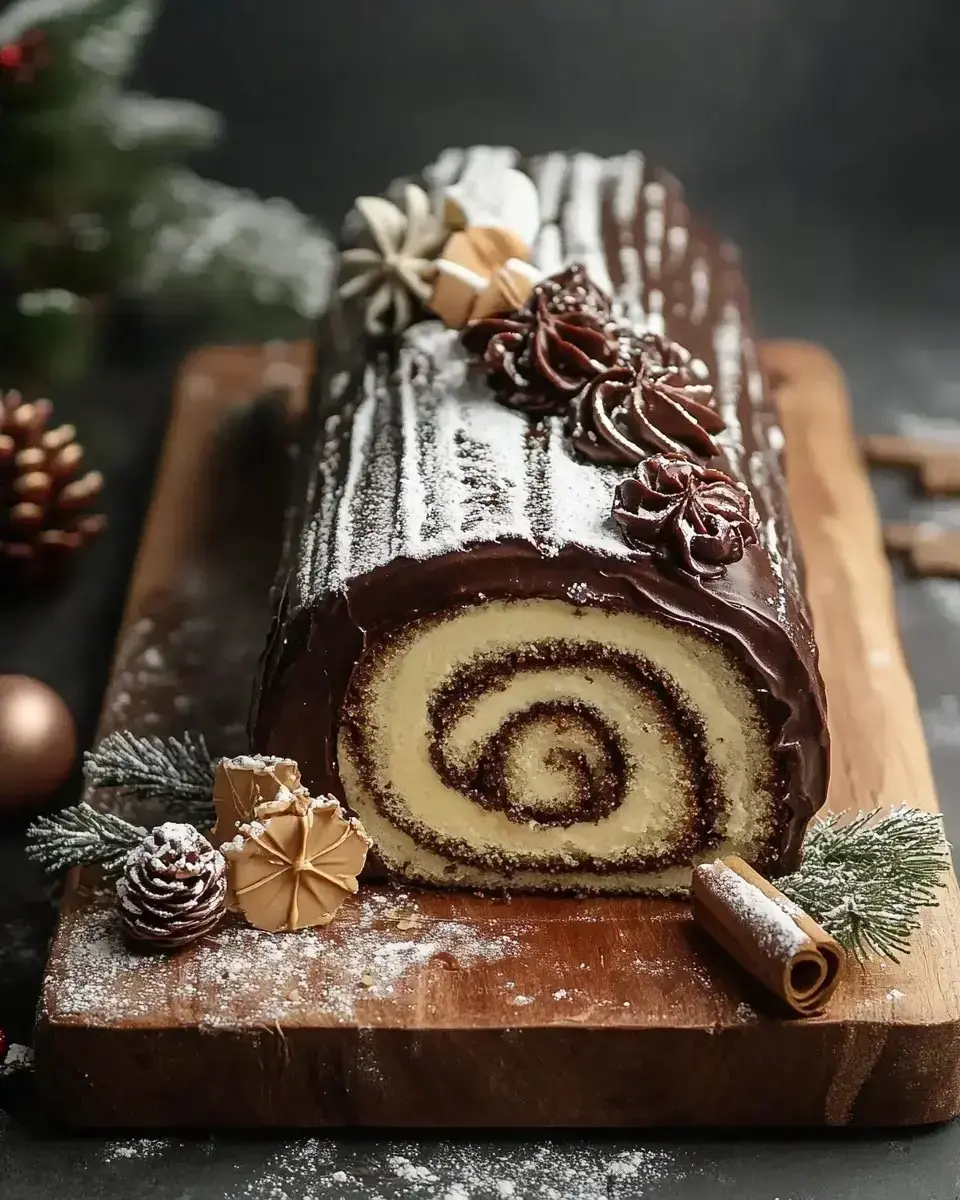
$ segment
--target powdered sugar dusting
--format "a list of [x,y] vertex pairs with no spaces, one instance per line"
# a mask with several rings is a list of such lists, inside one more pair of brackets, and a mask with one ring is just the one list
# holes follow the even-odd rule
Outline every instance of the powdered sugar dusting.
[[[429,321],[408,330],[394,382],[384,364],[368,368],[363,397],[352,418],[348,461],[342,481],[324,473],[316,514],[307,531],[306,571],[298,580],[303,591],[346,589],[352,579],[365,575],[399,557],[422,560],[460,549],[465,542],[490,542],[507,539],[531,540],[543,553],[554,553],[566,542],[624,557],[631,553],[610,518],[610,497],[621,472],[579,460],[570,453],[561,418],[550,418],[543,444],[532,438],[524,415],[492,402],[482,373],[476,373],[475,387],[466,386],[468,361],[455,332]],[[531,455],[539,467],[531,473]]]
[[[619,557],[624,553],[624,541],[610,515],[612,494],[617,481],[625,472],[612,468],[583,463],[572,457],[568,449],[563,418],[550,418],[545,467],[548,483],[545,493],[551,504],[551,513],[543,528],[551,530],[554,541],[542,543],[555,551],[566,543],[602,550]],[[576,503],[571,503],[571,496],[576,496]]]
[[716,392],[720,412],[727,428],[716,436],[716,441],[720,444],[735,474],[739,476],[739,456],[743,437],[738,411],[741,383],[742,346],[741,341],[741,315],[736,305],[729,303],[724,306],[721,320],[715,330],[714,345],[717,367]]
[[702,257],[696,257],[693,262],[691,268],[691,284],[693,299],[690,315],[691,322],[695,324],[701,324],[708,313],[711,288],[711,274],[709,261]]
[[569,194],[563,210],[563,231],[565,242],[565,256],[568,261],[580,261],[584,263],[591,278],[608,295],[612,290],[602,238],[602,221],[601,204],[606,168],[605,160],[589,153],[578,153],[573,156],[570,169]]
[[566,154],[554,152],[533,160],[530,169],[530,174],[537,186],[540,199],[541,225],[535,248],[534,263],[543,274],[551,274],[561,269],[563,262],[562,236],[557,223],[560,215],[561,200],[568,173],[569,160]]
[[[410,901],[401,894],[370,889],[348,904],[331,927],[288,934],[267,934],[234,920],[203,940],[193,952],[174,960],[181,969],[173,970],[170,959],[139,954],[126,947],[110,904],[90,905],[67,918],[59,941],[60,955],[45,988],[43,1004],[60,1018],[79,1015],[92,1022],[134,1021],[174,1009],[209,1028],[237,1028],[273,1023],[295,1014],[308,1000],[311,1016],[346,1023],[356,1020],[365,998],[395,998],[400,1005],[415,992],[420,972],[437,959],[464,967],[481,960],[495,961],[517,955],[519,944],[509,936],[487,935],[466,922],[409,916],[398,920],[397,911]],[[215,1010],[205,1006],[212,994],[219,1000]]]
[[662,263],[662,256],[666,225],[665,213],[666,189],[661,182],[649,182],[644,189],[644,195],[647,205],[645,217],[645,263],[650,274],[659,275]]
[[103,1162],[112,1163],[128,1160],[143,1162],[162,1158],[176,1144],[167,1139],[159,1138],[142,1137],[108,1142],[103,1153]]
[[328,1139],[309,1138],[287,1145],[271,1159],[265,1168],[227,1194],[224,1200],[315,1200],[328,1196],[363,1195],[372,1200],[384,1200],[401,1195],[426,1200],[609,1200],[614,1196],[630,1196],[642,1200],[662,1195],[663,1185],[671,1185],[687,1174],[676,1153],[661,1148],[590,1146],[568,1141],[545,1141],[528,1147],[522,1155],[508,1145],[500,1148],[447,1140],[438,1143],[392,1142],[378,1172],[380,1180],[371,1179],[369,1167]]
[[709,873],[712,879],[711,888],[738,917],[756,931],[760,943],[766,952],[784,959],[790,958],[808,942],[807,935],[797,926],[789,909],[799,912],[788,900],[781,904],[767,897],[760,889],[718,861],[703,866],[697,869]]
[[359,563],[354,560],[355,547],[362,551],[367,541],[361,536],[354,537],[354,522],[357,508],[355,498],[363,477],[369,469],[369,448],[373,432],[378,396],[378,380],[375,370],[371,365],[364,374],[364,395],[352,423],[347,471],[342,494],[338,506],[338,526],[332,548],[330,583],[335,585],[347,579],[355,569],[358,573],[363,570],[362,559]]
[[12,1042],[7,1049],[5,1057],[0,1062],[0,1079],[18,1072],[32,1070],[34,1057],[32,1048]]
[[623,317],[637,326],[643,319],[643,265],[640,251],[636,244],[634,230],[644,173],[644,157],[638,153],[631,153],[611,161],[609,173],[614,180],[613,209],[618,228],[619,246],[618,251],[622,282],[616,294],[616,301]]

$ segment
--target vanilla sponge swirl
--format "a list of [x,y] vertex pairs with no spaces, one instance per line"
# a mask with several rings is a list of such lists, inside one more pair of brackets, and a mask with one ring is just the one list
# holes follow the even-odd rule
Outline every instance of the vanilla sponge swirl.
[[413,881],[477,886],[609,892],[677,891],[688,885],[691,863],[724,849],[757,858],[768,835],[772,801],[764,725],[739,670],[722,648],[707,638],[645,616],[540,599],[494,601],[458,608],[408,624],[370,649],[360,662],[348,691],[338,738],[339,767],[348,804],[362,818],[386,866]]

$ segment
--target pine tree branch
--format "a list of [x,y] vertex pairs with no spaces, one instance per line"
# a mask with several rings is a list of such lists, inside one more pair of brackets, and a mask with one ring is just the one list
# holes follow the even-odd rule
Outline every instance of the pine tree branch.
[[121,870],[129,853],[138,847],[147,835],[147,830],[108,813],[102,813],[83,802],[54,816],[38,818],[27,830],[27,855],[44,866],[48,872],[58,872],[72,867],[100,865],[110,874]]
[[171,170],[153,196],[135,216],[154,231],[138,282],[142,292],[175,295],[181,290],[192,296],[239,308],[287,307],[304,319],[314,319],[328,302],[333,276],[334,258],[333,243],[317,223],[284,199],[263,200],[253,193],[205,180],[186,170]]
[[143,154],[149,152],[162,161],[207,148],[219,138],[222,128],[222,118],[213,110],[191,101],[162,99],[136,93],[103,96],[102,116],[112,142],[119,150]]
[[941,815],[901,806],[879,818],[880,809],[861,813],[843,825],[836,814],[813,824],[806,835],[802,865],[796,872],[777,881],[779,889],[815,919],[859,960],[877,956],[895,961],[908,952],[912,935],[920,926],[921,910],[938,905],[936,890],[944,885],[950,862],[949,846],[944,837]]
[[61,26],[67,27],[72,31],[85,31],[104,22],[109,22],[117,18],[137,0],[17,0],[0,14],[0,43],[17,41],[25,34],[41,27],[47,35],[58,33]]
[[77,45],[76,57],[92,70],[115,80],[124,79],[132,72],[143,43],[155,24],[158,13],[158,0],[123,0],[116,11],[100,15],[97,25],[84,35]]
[[84,775],[89,786],[95,788],[115,788],[124,793],[146,798],[158,798],[181,801],[191,804],[210,804],[215,768],[202,736],[186,732],[181,740],[172,737],[164,739],[154,736],[138,737],[126,730],[107,735],[95,749],[85,754]]

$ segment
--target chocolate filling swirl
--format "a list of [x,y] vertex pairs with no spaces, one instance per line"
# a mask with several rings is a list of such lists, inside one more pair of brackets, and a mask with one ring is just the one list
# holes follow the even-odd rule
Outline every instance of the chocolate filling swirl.
[[[456,819],[450,801],[438,801],[432,821],[417,815],[403,790],[417,784],[383,768],[382,748],[372,743],[371,706],[378,704],[373,664],[363,663],[350,690],[341,731],[341,754],[346,750],[368,796],[382,816],[421,847],[455,863],[504,872],[535,870],[559,876],[583,868],[602,875],[630,870],[659,871],[687,862],[721,843],[725,815],[723,797],[701,717],[675,682],[645,657],[598,642],[547,638],[536,643],[476,653],[446,672],[425,700],[425,756],[434,779],[420,784],[421,797],[429,787],[459,796]],[[629,838],[614,856],[593,855],[557,840],[556,834],[618,820],[629,798],[631,824],[639,830],[633,846]],[[542,849],[528,839],[519,850],[503,827],[494,841],[471,835],[470,808],[501,815],[528,833],[544,830]],[[654,773],[638,746],[669,747],[674,768],[668,784]],[[658,833],[657,795],[667,795],[676,815]],[[413,632],[409,628],[377,648],[389,658]],[[632,711],[641,732],[621,725],[624,711]]]

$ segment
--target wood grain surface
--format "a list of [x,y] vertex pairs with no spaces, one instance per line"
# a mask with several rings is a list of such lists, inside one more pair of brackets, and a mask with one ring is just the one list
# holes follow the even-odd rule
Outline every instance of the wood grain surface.
[[[825,1016],[794,1020],[693,926],[686,903],[639,899],[499,898],[366,887],[326,931],[269,937],[235,924],[171,958],[135,956],[117,938],[109,897],[77,879],[70,881],[43,988],[36,1040],[38,1079],[49,1113],[71,1126],[183,1128],[346,1125],[508,1127],[888,1125],[942,1121],[960,1112],[960,896],[953,876],[904,963],[854,967]],[[221,445],[222,420],[257,394],[285,351],[207,349],[191,359],[181,376],[172,425],[135,575],[102,725],[163,733],[200,727],[217,754],[240,749],[250,676],[264,630],[264,601],[278,532],[264,514],[282,494],[283,455],[268,454],[267,420]],[[842,811],[910,803],[928,810],[937,805],[913,689],[901,651],[878,518],[854,440],[843,379],[825,352],[804,344],[776,343],[764,347],[764,364],[778,378],[793,512],[805,559],[831,713],[834,764],[829,807]],[[306,348],[294,346],[287,381],[297,385],[307,364]]]

